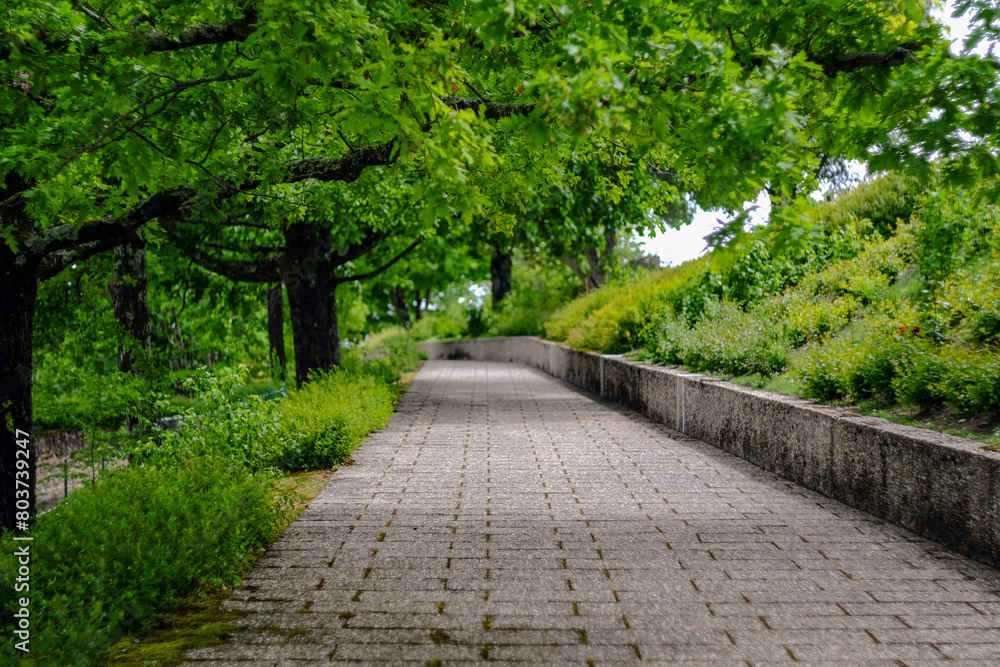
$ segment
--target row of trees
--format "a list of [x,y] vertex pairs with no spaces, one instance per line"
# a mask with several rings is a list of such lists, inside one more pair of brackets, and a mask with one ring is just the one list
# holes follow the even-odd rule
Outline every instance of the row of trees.
[[[950,55],[940,26],[928,18],[924,0],[677,3],[669,0],[565,4],[455,1],[342,3],[297,0],[189,1],[39,4],[30,0],[12,0],[0,26],[0,373],[5,426],[0,437],[0,527],[15,528],[16,430],[31,424],[32,334],[38,283],[100,252],[116,248],[115,309],[142,341],[143,242],[166,237],[193,260],[232,279],[284,284],[289,295],[299,382],[312,370],[338,363],[335,285],[388,270],[447,222],[470,226],[476,219],[535,248],[544,242],[591,286],[602,282],[601,255],[618,237],[614,206],[637,179],[650,181],[636,190],[657,203],[655,220],[633,206],[641,227],[683,219],[683,202],[735,209],[764,188],[782,198],[807,189],[830,159],[864,158],[876,169],[902,165],[918,171],[934,156],[953,155],[953,177],[991,179],[996,175],[996,61]],[[980,20],[978,37],[994,29],[990,0],[966,0],[960,5]],[[493,259],[499,296],[510,247],[498,236]],[[575,259],[564,239],[586,239],[588,268]],[[569,236],[551,230],[551,205],[567,214]],[[582,182],[601,196],[575,200],[571,186]]]

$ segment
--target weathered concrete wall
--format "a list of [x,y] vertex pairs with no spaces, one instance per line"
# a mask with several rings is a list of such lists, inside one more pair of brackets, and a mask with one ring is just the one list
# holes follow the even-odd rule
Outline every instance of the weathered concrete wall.
[[517,362],[537,368],[584,389],[613,399],[671,428],[725,450],[806,487],[890,521],[975,558],[1000,567],[1000,454],[984,451],[979,443],[953,436],[901,425],[800,399],[753,390],[703,376],[625,359],[619,356],[588,353],[530,336],[423,344],[430,359],[468,359]]

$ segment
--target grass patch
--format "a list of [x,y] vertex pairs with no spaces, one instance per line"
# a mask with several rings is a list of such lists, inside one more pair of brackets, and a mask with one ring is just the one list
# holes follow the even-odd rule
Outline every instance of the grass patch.
[[[109,646],[105,655],[106,664],[121,667],[169,667],[180,664],[189,650],[221,644],[240,627],[233,623],[244,614],[236,611],[223,612],[221,606],[231,593],[232,588],[221,588],[202,595],[192,596],[183,600],[171,610],[153,618],[148,633],[126,635]],[[275,537],[281,534],[324,487],[333,474],[333,470],[320,470],[292,474],[278,481],[279,490],[291,493],[295,498],[294,512],[287,514],[287,519],[277,530]],[[240,576],[241,580],[249,570],[249,566]]]

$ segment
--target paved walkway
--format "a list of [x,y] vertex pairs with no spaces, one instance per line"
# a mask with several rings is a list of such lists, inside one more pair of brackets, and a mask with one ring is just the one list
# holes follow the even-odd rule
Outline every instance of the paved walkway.
[[537,664],[616,665],[684,662],[709,665],[844,664],[922,665],[952,659],[959,664],[1000,665],[1000,574],[905,531],[778,478],[724,452],[685,437],[520,365],[478,362],[428,362],[387,426],[361,447],[251,573],[228,606],[249,612],[240,623],[246,628],[225,645],[191,652],[189,666],[363,663],[433,665],[490,660]]

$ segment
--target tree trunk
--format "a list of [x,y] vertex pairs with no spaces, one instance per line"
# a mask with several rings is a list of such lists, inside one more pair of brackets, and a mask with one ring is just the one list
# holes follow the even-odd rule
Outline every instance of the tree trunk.
[[[134,340],[133,344],[138,343],[143,349],[148,350],[150,346],[150,326],[148,302],[147,273],[146,244],[133,232],[124,243],[114,249],[114,279],[108,284],[116,320]],[[134,372],[135,358],[126,345],[120,345],[118,351],[120,372]]]
[[[402,325],[406,330],[410,330],[413,324],[409,316],[408,305],[404,288],[397,286],[391,289],[390,294],[390,298],[393,306],[400,319]],[[418,320],[419,318],[419,306],[418,308]]]
[[580,279],[584,286],[586,291],[590,292],[596,289],[599,285],[595,283],[593,276],[583,271],[579,264],[569,254],[560,257],[560,260],[571,269],[576,276]]
[[587,260],[590,271],[589,278],[589,282],[587,286],[588,291],[596,289],[607,282],[604,271],[605,265],[595,248],[588,246],[584,248],[584,255]]
[[276,357],[280,370],[280,379],[284,380],[286,376],[287,364],[284,342],[283,306],[282,287],[280,284],[267,290],[267,318],[269,349],[269,356],[273,366]]
[[430,304],[432,290],[428,289],[425,296],[421,295],[418,289],[417,294],[416,309],[414,321],[420,321],[426,309]]
[[296,384],[301,387],[312,371],[327,371],[340,364],[340,352],[335,293],[336,282],[333,273],[333,265],[329,257],[330,233],[313,224],[290,224],[285,231],[285,250],[279,262],[280,279],[287,289],[295,352]]
[[512,252],[503,252],[499,247],[494,246],[491,262],[492,294],[492,304],[494,308],[497,308],[511,291],[512,287]]
[[37,265],[31,262],[17,266],[14,259],[25,259],[12,253],[4,243],[0,243],[0,355],[0,494],[0,529],[24,531],[35,514],[35,472],[36,456],[32,417],[32,345],[33,323],[39,281]]

